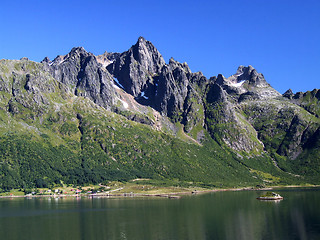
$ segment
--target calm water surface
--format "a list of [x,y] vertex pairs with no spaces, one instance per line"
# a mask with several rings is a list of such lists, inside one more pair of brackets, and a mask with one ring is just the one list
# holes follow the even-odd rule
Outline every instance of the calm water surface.
[[64,198],[0,199],[0,230],[1,238],[6,240],[21,239],[35,240],[40,239],[66,239],[70,240],[77,239],[140,239],[230,239],[274,239],[320,239],[320,188],[315,189],[291,189],[277,191],[285,198],[279,202],[266,202],[255,200],[262,192],[251,191],[231,192],[219,192],[195,196],[189,196],[178,199],[146,198],[122,198],[118,199],[98,198]]

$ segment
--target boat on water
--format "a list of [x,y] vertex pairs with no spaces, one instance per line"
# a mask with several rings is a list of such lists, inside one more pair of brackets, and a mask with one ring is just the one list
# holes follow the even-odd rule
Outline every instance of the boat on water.
[[262,195],[256,199],[260,200],[282,200],[283,198],[283,197],[276,193],[272,192],[267,192],[266,194]]

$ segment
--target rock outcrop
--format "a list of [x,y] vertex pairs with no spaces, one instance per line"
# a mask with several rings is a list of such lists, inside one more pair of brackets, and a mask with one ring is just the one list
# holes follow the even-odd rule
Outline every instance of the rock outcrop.
[[[179,63],[172,58],[166,64],[162,56],[152,43],[141,37],[129,50],[122,53],[106,53],[96,56],[81,47],[74,48],[66,55],[57,57],[52,61],[47,57],[38,65],[26,59],[20,60],[21,66],[21,71],[12,73],[12,85],[8,85],[9,81],[1,83],[0,88],[12,93],[7,106],[10,112],[14,114],[19,113],[19,105],[33,109],[37,106],[37,116],[43,112],[44,106],[50,105],[50,100],[45,93],[54,93],[58,88],[62,95],[70,94],[76,96],[88,98],[100,106],[124,116],[130,120],[153,126],[160,131],[163,124],[171,132],[176,133],[177,126],[182,125],[185,133],[197,140],[204,131],[208,131],[212,138],[222,145],[226,145],[233,150],[251,155],[259,155],[266,151],[272,152],[295,159],[302,153],[319,127],[319,107],[320,91],[316,89],[310,92],[294,94],[290,89],[282,95],[272,88],[263,75],[251,66],[239,66],[235,74],[227,78],[221,74],[207,79],[201,72],[193,73],[186,63]],[[27,71],[30,64],[35,64],[39,74]]]
[[151,42],[147,41],[142,37],[140,37],[135,45],[134,45],[127,51],[117,56],[113,55],[115,59],[112,63],[107,66],[108,71],[115,77],[124,88],[124,90],[135,97],[138,97],[144,91],[151,86],[154,86],[153,78],[161,69],[165,62],[163,58],[156,48],[153,46]]
[[170,118],[175,122],[180,122],[184,124],[186,132],[190,132],[195,125],[204,123],[204,112],[202,100],[199,93],[195,88],[199,88],[204,91],[206,79],[201,73],[192,73],[187,64],[183,64],[176,62],[172,57],[167,65],[157,49],[148,41],[140,36],[137,43],[127,51],[115,57],[115,60],[107,66],[108,71],[114,76],[125,91],[135,97],[136,101],[142,104],[150,106],[161,113],[161,114]]
[[280,96],[280,94],[268,84],[263,75],[257,72],[253,67],[249,65],[248,67],[240,66],[235,74],[227,78],[219,74],[216,82],[224,88],[230,96],[232,96],[234,100],[236,100],[240,102],[244,100],[261,100],[270,98],[274,98]]
[[112,84],[113,80],[112,76],[103,67],[92,53],[88,53],[84,48],[80,47],[71,49],[71,52],[64,56],[57,56],[51,63],[47,58],[41,62],[46,65],[52,76],[60,82],[67,86],[69,90],[77,96],[87,97],[99,105],[107,109],[111,109],[116,102],[116,92]]
[[[233,186],[239,186],[239,179],[243,179],[244,186],[262,184],[275,180],[280,181],[295,178],[298,174],[309,177],[313,182],[319,181],[320,163],[319,151],[320,145],[320,90],[294,93],[290,89],[282,95],[270,86],[263,75],[251,66],[240,66],[234,75],[225,78],[221,73],[208,79],[200,72],[193,73],[187,64],[179,62],[171,58],[167,64],[157,49],[148,41],[140,37],[135,45],[123,53],[107,53],[96,56],[81,47],[74,48],[66,55],[57,56],[53,61],[46,57],[39,64],[24,58],[20,60],[0,60],[0,154],[4,162],[0,167],[0,189],[22,188],[28,182],[30,188],[51,183],[58,184],[62,181],[69,184],[97,183],[112,180],[127,180],[137,178],[167,178],[206,183],[216,187],[232,179]],[[20,183],[15,180],[20,173]]]

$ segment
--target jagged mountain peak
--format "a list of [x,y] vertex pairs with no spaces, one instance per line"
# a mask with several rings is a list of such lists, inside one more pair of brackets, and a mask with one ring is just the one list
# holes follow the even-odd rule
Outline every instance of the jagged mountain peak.
[[70,52],[64,57],[64,60],[69,59],[77,59],[90,56],[95,56],[92,53],[88,52],[82,47],[76,47],[72,48]]
[[[236,165],[241,161],[254,167],[262,162],[271,161],[266,166],[272,166],[280,158],[282,165],[285,159],[303,159],[304,168],[307,160],[312,162],[319,155],[320,109],[319,111],[320,90],[294,94],[290,91],[285,92],[293,97],[289,100],[284,98],[267,83],[263,75],[251,66],[239,66],[235,74],[227,78],[221,74],[208,80],[200,73],[192,73],[187,64],[179,62],[171,58],[167,64],[152,43],[140,37],[135,45],[123,53],[106,53],[96,56],[81,47],[73,48],[68,54],[59,56],[52,61],[47,57],[40,64],[25,60],[19,61],[1,60],[0,69],[0,108],[3,133],[15,125],[8,125],[12,120],[38,127],[43,134],[36,133],[34,140],[44,138],[46,142],[52,136],[65,143],[65,148],[72,147],[78,155],[74,157],[82,162],[75,164],[75,177],[84,176],[78,174],[79,166],[84,167],[84,174],[88,169],[85,161],[97,163],[91,169],[101,169],[127,171],[133,170],[136,177],[155,166],[157,170],[168,167],[169,172],[175,169],[170,165],[181,158],[187,160],[186,171],[193,173],[198,165],[203,163],[199,171],[201,175],[209,174],[217,168],[218,164],[213,164],[210,169],[207,164],[216,159],[220,165],[226,163],[227,174],[232,169],[229,161],[224,161],[223,157],[229,155],[231,159],[236,158]],[[154,126],[154,128],[147,127],[127,121],[123,117],[144,124]],[[186,145],[182,140],[200,144],[195,149],[193,145]],[[159,159],[169,160],[164,164],[155,165]],[[197,156],[188,152],[194,148]],[[159,133],[154,130],[161,130],[168,134]],[[263,161],[253,161],[260,156]],[[143,166],[148,158],[150,164]],[[113,169],[109,168],[111,164],[116,164]],[[195,159],[197,164],[190,165]],[[203,173],[203,169],[208,169],[207,173]],[[64,175],[71,174],[67,170]],[[176,141],[175,136],[181,139]],[[45,159],[51,159],[44,155]],[[28,138],[24,137],[23,142]]]
[[289,99],[293,99],[291,98],[295,95],[294,94],[291,88],[287,90],[282,96],[288,98]]
[[188,66],[187,62],[184,62],[182,63],[176,60],[172,57],[169,59],[169,65],[172,64],[178,64],[182,66]]
[[119,58],[120,54],[121,53],[112,53],[104,52],[103,54],[96,56],[97,61],[105,68],[112,63],[118,58]]
[[147,41],[144,37],[140,36],[138,39],[136,44],[145,44],[149,43],[149,44],[152,42]]
[[187,63],[185,62],[181,63],[177,61],[172,57],[171,57],[169,61],[169,67],[173,70],[177,68],[179,68],[186,72],[186,73],[191,74],[191,71]]
[[256,69],[251,65],[246,66],[242,65],[240,65],[237,70],[237,73],[235,74],[240,74],[238,75],[245,73],[245,72],[249,72],[249,73],[253,71],[254,70]]
[[46,57],[42,62],[46,70],[51,73],[52,77],[64,84],[68,91],[77,96],[85,97],[90,99],[95,103],[109,110],[117,100],[117,94],[112,84],[112,76],[105,70],[104,65],[95,55],[87,51],[82,47],[74,47],[67,55],[58,55],[52,62]]
[[93,57],[94,55],[93,54],[88,52],[82,47],[73,47],[68,54],[64,55],[59,55],[52,61],[47,57],[46,57],[40,62],[42,63],[46,63],[52,65],[58,65],[66,61],[71,60],[71,61],[78,60],[81,58],[91,56]]
[[257,70],[250,65],[248,67],[242,66],[239,67],[237,73],[234,75],[232,76],[235,76],[238,82],[245,80],[248,80],[251,85],[257,87],[263,87],[270,86],[265,79],[262,73],[258,73]]
[[149,41],[144,38],[145,37],[140,36],[137,41],[132,47],[139,47],[141,48],[145,46],[149,47],[148,46],[156,49],[154,45],[153,46],[152,42]]
[[41,63],[45,63],[49,64],[51,61],[47,56],[41,61]]
[[129,53],[131,49],[134,59],[139,63],[148,71],[152,73],[154,73],[160,70],[161,68],[165,63],[165,62],[162,56],[155,46],[149,41],[145,40],[143,37],[139,37],[139,38],[136,44],[132,46],[132,47],[129,51]]
[[218,75],[215,80],[216,83],[220,85],[222,85],[226,84],[227,79],[221,74],[218,74]]
[[144,88],[152,81],[152,77],[160,72],[161,68],[165,65],[165,61],[159,51],[155,48],[153,44],[142,37],[140,37],[135,45],[134,45],[127,51],[117,56],[116,57],[113,62],[108,65],[107,69],[114,77],[118,79],[119,83],[124,86],[125,91],[134,96],[134,97],[138,97],[141,93]]
[[176,63],[176,61],[172,56],[169,60],[169,64],[172,63]]
[[70,52],[71,54],[74,53],[87,53],[87,51],[83,48],[85,47],[80,46],[78,47],[73,47]]
[[218,74],[218,75],[215,81],[216,81],[217,84],[222,85],[227,85],[235,87],[240,87],[245,81],[249,82],[253,82],[259,75],[265,82],[263,75],[258,73],[255,68],[254,69],[251,65],[247,66],[240,65],[238,68],[236,73],[227,78],[222,75],[223,74]]
[[[281,94],[271,87],[269,83],[265,79],[262,73],[258,73],[258,71],[253,67],[251,65],[247,66],[240,65],[238,68],[236,73],[227,78],[220,74],[218,76],[215,82],[223,87],[228,93],[232,95],[239,96],[242,94],[250,95],[251,96],[255,96],[256,99],[260,99],[273,98],[280,96]],[[242,97],[239,99],[243,99]]]
[[254,80],[259,76],[261,81],[265,81],[265,80],[262,74],[258,73],[256,69],[250,65],[248,66],[246,66],[240,65],[237,70],[237,72],[228,78],[228,80],[233,82],[234,83],[239,83],[240,81],[247,80],[250,82],[254,82]]

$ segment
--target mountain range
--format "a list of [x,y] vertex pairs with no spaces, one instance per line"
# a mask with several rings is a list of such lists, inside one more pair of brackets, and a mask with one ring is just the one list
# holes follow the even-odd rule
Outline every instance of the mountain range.
[[46,57],[39,63],[23,58],[19,60],[0,60],[0,191],[7,191],[14,188],[48,187],[64,183],[78,185],[107,182],[112,180],[125,181],[136,178],[148,178],[163,181],[174,181],[180,184],[193,184],[212,187],[256,186],[298,184],[318,184],[320,169],[320,90],[294,93],[289,89],[283,95],[273,89],[261,73],[251,66],[239,66],[234,75],[226,77],[220,74],[207,79],[201,72],[192,72],[186,63],[177,62],[172,57],[167,64],[162,56],[152,43],[140,37],[136,43],[123,53],[106,53],[96,56],[81,47],[74,48],[66,55],[59,55],[52,61]]

